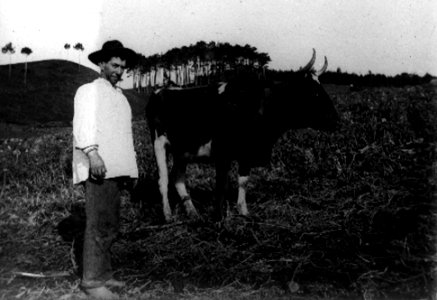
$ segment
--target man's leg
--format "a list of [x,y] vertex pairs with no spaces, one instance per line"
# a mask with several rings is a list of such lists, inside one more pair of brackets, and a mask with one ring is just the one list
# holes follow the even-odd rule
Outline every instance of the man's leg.
[[120,188],[119,183],[115,180],[108,179],[101,181],[87,180],[86,185],[86,225],[84,241],[83,258],[83,269],[82,288],[89,289],[103,287],[106,281],[112,278],[112,271],[110,249],[118,233],[119,225],[120,197]]

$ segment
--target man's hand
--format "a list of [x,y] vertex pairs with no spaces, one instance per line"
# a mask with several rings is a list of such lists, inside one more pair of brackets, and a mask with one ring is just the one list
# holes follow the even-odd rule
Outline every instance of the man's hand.
[[107,171],[104,163],[101,157],[98,153],[97,150],[93,150],[86,155],[88,156],[90,163],[90,172],[91,178],[96,179],[100,179],[104,178]]

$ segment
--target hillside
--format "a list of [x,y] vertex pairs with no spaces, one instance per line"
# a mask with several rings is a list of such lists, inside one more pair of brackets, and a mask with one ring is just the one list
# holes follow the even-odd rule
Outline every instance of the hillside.
[[[2,84],[0,87],[0,123],[9,123],[25,125],[42,125],[54,122],[59,125],[63,124],[65,125],[69,124],[73,116],[73,103],[74,95],[78,87],[83,84],[91,81],[98,77],[98,73],[91,69],[73,62],[62,60],[47,60],[28,63],[28,67],[27,86],[24,85],[24,63],[13,64],[11,70],[11,78],[9,78],[9,65],[0,66],[0,81]],[[143,113],[145,105],[145,97],[140,95],[135,92],[130,90],[126,90],[125,94],[131,104],[134,116],[139,116]]]

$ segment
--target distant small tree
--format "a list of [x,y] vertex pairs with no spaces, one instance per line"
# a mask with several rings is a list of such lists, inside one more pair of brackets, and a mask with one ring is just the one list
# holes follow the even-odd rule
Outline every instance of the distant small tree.
[[28,57],[32,52],[32,51],[29,47],[25,47],[21,49],[21,53],[26,56],[25,63],[24,81],[25,87],[27,84],[27,61]]
[[64,49],[67,50],[67,57],[69,57],[68,52],[69,54],[69,50],[71,47],[72,46],[68,43],[67,43],[64,45]]
[[80,43],[76,43],[73,47],[75,50],[80,51],[82,51],[80,52],[79,53],[79,70],[80,68],[80,63],[81,52],[83,52],[84,50],[84,48],[82,44]]
[[12,44],[12,42],[8,42],[2,49],[2,53],[5,54],[9,53],[9,80],[11,77],[11,55],[15,53],[15,49]]

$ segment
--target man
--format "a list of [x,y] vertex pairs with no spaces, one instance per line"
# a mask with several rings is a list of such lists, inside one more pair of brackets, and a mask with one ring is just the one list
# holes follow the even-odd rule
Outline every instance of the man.
[[108,287],[123,286],[122,282],[115,280],[112,275],[110,248],[118,233],[120,204],[120,191],[127,181],[138,177],[138,171],[133,141],[131,108],[126,98],[116,84],[120,81],[125,68],[133,64],[136,58],[136,53],[122,45],[119,41],[113,40],[104,43],[101,50],[91,53],[88,58],[100,68],[100,77],[91,83],[83,85],[77,90],[74,101],[73,136],[73,184],[85,184],[86,212],[86,225],[83,252],[83,272],[81,285],[87,294],[96,299],[118,299],[118,295],[110,291]]

